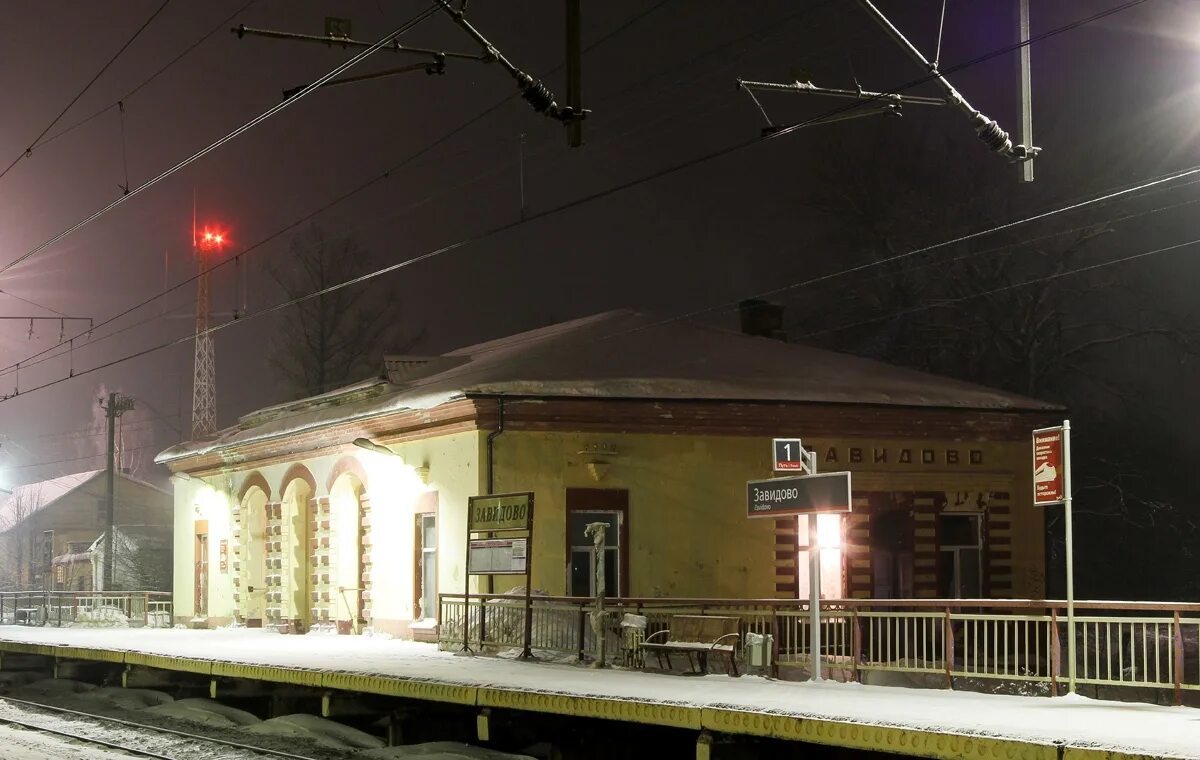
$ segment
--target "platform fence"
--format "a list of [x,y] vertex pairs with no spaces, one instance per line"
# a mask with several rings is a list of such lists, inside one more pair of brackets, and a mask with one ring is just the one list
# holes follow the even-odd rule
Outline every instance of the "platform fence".
[[[1065,602],[1042,600],[824,600],[821,609],[821,663],[827,679],[1032,695],[1066,694],[1071,669],[1067,657],[1069,635]],[[607,599],[602,620],[595,620],[593,599],[534,596],[531,637],[533,653],[542,660],[587,661],[595,659],[597,635],[604,635],[608,663],[635,667],[644,664],[637,644],[645,637],[668,628],[673,615],[713,615],[738,617],[741,621],[740,658],[750,660],[752,641],[770,642],[769,659],[760,659],[771,676],[803,677],[811,666],[810,617],[806,600],[648,599]],[[1076,601],[1075,683],[1107,697],[1183,703],[1188,692],[1200,696],[1200,603]],[[523,649],[525,620],[523,596],[442,594],[439,607],[439,646],[444,650],[513,655]],[[628,613],[645,619],[645,628],[621,624]]]
[[143,591],[109,592],[29,591],[0,591],[0,624],[61,627],[103,626],[126,625],[130,627],[172,627],[172,597],[169,592]]

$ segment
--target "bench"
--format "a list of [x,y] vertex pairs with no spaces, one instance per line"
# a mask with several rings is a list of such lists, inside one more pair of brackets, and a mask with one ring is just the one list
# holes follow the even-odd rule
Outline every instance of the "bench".
[[41,612],[40,608],[32,607],[34,608],[16,608],[14,615],[14,623],[24,625],[33,625],[40,624]]
[[[720,654],[726,656],[731,675],[738,675],[736,660],[736,647],[740,639],[740,618],[730,617],[695,615],[675,615],[670,618],[669,629],[656,632],[647,637],[640,645],[641,649],[654,652],[661,666],[665,656],[667,668],[671,667],[670,654],[681,653],[687,656],[690,667],[700,673],[707,673],[708,659],[711,654]],[[655,641],[659,637],[665,637],[659,641]]]

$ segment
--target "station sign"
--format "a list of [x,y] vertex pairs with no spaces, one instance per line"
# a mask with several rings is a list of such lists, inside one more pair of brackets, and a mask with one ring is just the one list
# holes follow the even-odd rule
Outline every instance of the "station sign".
[[777,472],[801,472],[806,471],[804,450],[800,438],[774,438],[773,443],[773,470]]
[[1067,499],[1066,487],[1069,464],[1066,460],[1066,440],[1063,426],[1034,430],[1033,435],[1033,500],[1035,505],[1049,505],[1062,503]]
[[528,531],[531,527],[533,494],[529,492],[468,497],[468,532]]
[[852,511],[851,472],[828,473],[747,481],[747,499],[748,517],[769,517],[808,514],[835,513],[848,513]]

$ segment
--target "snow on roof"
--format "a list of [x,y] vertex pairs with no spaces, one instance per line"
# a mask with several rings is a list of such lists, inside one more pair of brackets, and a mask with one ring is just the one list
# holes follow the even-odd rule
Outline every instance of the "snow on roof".
[[104,470],[94,470],[61,476],[47,480],[13,487],[11,494],[4,494],[0,503],[0,532],[7,531],[31,515],[43,509],[69,493],[83,486],[104,472]]
[[447,401],[468,396],[507,396],[833,403],[1007,411],[1051,411],[1062,407],[1011,393],[841,353],[661,317],[633,310],[617,310],[582,318],[458,349],[445,355],[446,362],[426,362],[428,372],[389,373],[396,383],[382,377],[317,397],[267,408],[243,417],[239,425],[219,432],[214,439],[179,444],[161,453],[155,461],[161,463],[230,446],[274,438],[342,422],[365,419],[405,409],[429,409]]

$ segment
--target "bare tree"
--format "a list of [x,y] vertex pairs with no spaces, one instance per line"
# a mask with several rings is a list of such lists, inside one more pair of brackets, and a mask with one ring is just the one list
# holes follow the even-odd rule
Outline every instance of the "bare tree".
[[871,263],[872,267],[804,295],[806,307],[790,331],[796,338],[1068,405],[1077,420],[1076,479],[1083,530],[1111,531],[1117,521],[1140,532],[1149,543],[1170,542],[1182,553],[1197,527],[1192,487],[1163,464],[1179,456],[1187,442],[1172,441],[1148,400],[1156,396],[1146,365],[1165,367],[1195,355],[1200,333],[1192,316],[1168,309],[1154,284],[1140,282],[1137,272],[1127,267],[1089,267],[1143,249],[1163,198],[1099,207],[913,256],[903,254],[976,230],[993,227],[1023,214],[1013,175],[991,177],[994,167],[972,166],[954,144],[934,144],[911,134],[886,133],[870,147],[835,145],[807,200],[841,230],[838,269]]
[[350,235],[333,236],[315,224],[291,238],[287,260],[267,265],[267,273],[289,298],[296,299],[312,294],[317,295],[294,306],[287,312],[288,326],[282,330],[269,361],[279,376],[298,397],[317,395],[377,373],[384,353],[403,350],[415,342],[414,335],[401,327],[399,302],[356,287],[344,288],[328,293],[322,291],[372,270],[371,258]]
[[40,493],[37,489],[21,488],[10,494],[0,509],[0,588],[7,590],[29,590],[35,577],[49,569],[41,567],[38,543],[40,532],[33,517],[36,513],[40,499]]

